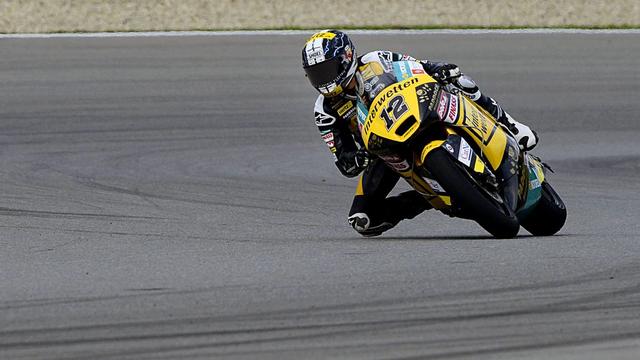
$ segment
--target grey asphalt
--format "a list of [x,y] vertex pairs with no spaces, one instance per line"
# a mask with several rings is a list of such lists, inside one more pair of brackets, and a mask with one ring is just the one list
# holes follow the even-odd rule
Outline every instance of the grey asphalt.
[[451,218],[432,211],[402,223],[379,238],[363,239],[347,226],[346,216],[357,181],[341,177],[313,122],[312,109],[316,94],[301,73],[299,55],[306,36],[255,36],[0,40],[0,359],[318,359],[639,359],[640,355],[640,135],[640,39],[637,34],[421,35],[353,35],[360,52],[382,48],[457,63],[518,119],[537,129],[542,140],[536,152],[556,170],[550,180],[569,207],[567,226],[555,237],[532,237],[523,229],[517,239],[494,240],[473,222]]

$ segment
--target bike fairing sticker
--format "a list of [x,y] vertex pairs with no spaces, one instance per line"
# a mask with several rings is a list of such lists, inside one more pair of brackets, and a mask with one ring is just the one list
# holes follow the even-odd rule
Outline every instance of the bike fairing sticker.
[[465,139],[461,137],[461,141],[460,148],[458,156],[458,160],[460,161],[468,167],[471,167],[472,151],[470,146]]
[[394,74],[397,80],[400,81],[405,80],[413,75],[410,70],[409,63],[408,61],[395,61],[397,62],[393,62],[393,66]]
[[435,180],[425,177],[423,177],[423,178],[433,190],[437,193],[445,194],[446,192],[444,188]]
[[368,114],[368,110],[364,104],[360,101],[359,102],[358,100],[357,105],[358,127],[362,133],[362,128],[364,125],[366,121]]
[[451,97],[451,96],[448,92],[442,91],[439,98],[437,110],[438,116],[441,120],[446,121],[448,113],[449,105],[449,101]]

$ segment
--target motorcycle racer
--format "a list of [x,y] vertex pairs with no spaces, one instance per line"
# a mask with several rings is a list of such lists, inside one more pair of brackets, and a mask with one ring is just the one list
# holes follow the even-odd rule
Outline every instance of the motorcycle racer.
[[323,139],[333,154],[336,166],[345,177],[354,177],[361,174],[348,217],[349,224],[362,236],[376,236],[393,227],[403,219],[410,219],[432,207],[421,194],[414,190],[387,197],[401,177],[380,159],[372,157],[364,148],[357,124],[356,103],[358,96],[364,91],[361,70],[363,65],[375,62],[385,71],[391,71],[393,62],[405,60],[421,62],[425,72],[444,85],[453,87],[467,96],[487,111],[512,132],[522,149],[530,150],[538,143],[537,135],[528,127],[516,121],[493,99],[482,93],[474,81],[462,73],[458,66],[443,62],[420,61],[410,56],[388,51],[372,51],[357,58],[354,44],[345,33],[335,30],[325,30],[312,35],[306,43],[302,51],[303,68],[308,79],[314,88],[320,92],[314,107],[315,122]]

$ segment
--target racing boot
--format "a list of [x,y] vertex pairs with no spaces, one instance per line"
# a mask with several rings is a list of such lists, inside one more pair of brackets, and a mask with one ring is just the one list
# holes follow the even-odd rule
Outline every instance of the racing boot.
[[356,213],[349,216],[348,221],[351,226],[360,234],[365,237],[370,237],[377,236],[390,229],[394,227],[396,224],[389,222],[380,222],[373,225],[369,216],[365,213]]
[[510,115],[492,98],[482,94],[474,80],[464,74],[455,81],[454,86],[487,111],[499,122],[507,127],[510,132],[512,133],[522,150],[527,151],[532,149],[537,145],[538,137],[536,133],[527,126],[518,122]]
[[412,190],[384,199],[380,206],[381,211],[373,212],[371,218],[368,214],[361,212],[350,215],[348,219],[349,223],[357,232],[366,237],[371,237],[380,235],[384,232],[394,227],[401,221],[405,219],[412,219],[424,211],[432,208],[431,204],[421,195],[416,191]]

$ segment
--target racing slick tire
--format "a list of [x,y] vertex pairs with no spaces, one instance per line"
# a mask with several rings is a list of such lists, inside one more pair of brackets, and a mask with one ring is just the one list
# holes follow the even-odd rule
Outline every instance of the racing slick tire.
[[550,184],[545,181],[542,184],[542,193],[540,199],[532,211],[520,224],[534,236],[550,236],[556,234],[564,225],[566,221],[567,213],[566,207],[559,195],[555,191]]
[[475,221],[496,238],[512,238],[516,236],[520,226],[515,214],[511,209],[492,198],[470,174],[444,149],[439,148],[432,151],[426,158],[425,167],[447,192],[451,196],[451,200],[454,205],[461,208],[468,216]]

